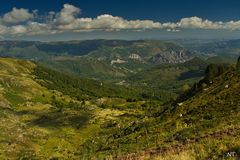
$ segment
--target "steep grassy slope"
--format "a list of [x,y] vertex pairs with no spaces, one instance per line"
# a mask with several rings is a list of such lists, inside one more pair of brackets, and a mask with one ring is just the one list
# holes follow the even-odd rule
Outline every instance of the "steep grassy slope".
[[[190,160],[192,156],[193,157],[203,159],[213,159],[230,158],[227,152],[235,152],[234,160],[240,153],[240,100],[239,96],[240,94],[240,74],[235,71],[229,71],[215,79],[212,85],[206,87],[200,92],[193,97],[184,102],[181,103],[175,108],[166,115],[170,116],[172,117],[168,120],[175,119],[175,123],[178,131],[175,134],[175,138],[180,144],[180,148],[178,144],[178,148],[183,149],[185,153],[191,153],[187,156]],[[177,151],[175,154],[177,155]]]
[[[79,108],[80,102],[76,101],[68,96],[64,96],[59,92],[55,91],[51,91],[40,85],[33,80],[34,78],[31,74],[36,65],[30,62],[11,59],[6,59],[0,58],[0,79],[1,89],[0,112],[1,116],[0,120],[1,122],[0,126],[1,130],[0,137],[0,158],[2,159],[9,158],[7,159],[25,158],[27,159],[37,157],[45,159],[54,156],[63,156],[67,152],[72,152],[75,145],[79,145],[84,138],[84,134],[90,134],[89,130],[98,127],[94,125],[90,125],[84,129],[83,128],[81,134],[78,129],[84,127],[90,117],[91,113],[86,110]],[[61,105],[72,107],[68,109],[60,109]],[[74,137],[80,137],[76,140]],[[75,109],[71,108],[75,106]]]
[[[162,118],[166,120],[165,127],[175,125],[177,131],[172,135],[173,137],[169,141],[173,143],[178,143],[173,145],[166,150],[167,153],[175,156],[169,157],[160,153],[161,149],[154,153],[161,154],[160,159],[171,159],[178,156],[184,155],[182,159],[221,159],[235,159],[240,153],[240,97],[239,99],[240,91],[240,74],[235,71],[227,71],[226,73],[216,78],[211,86],[206,86],[203,90],[188,100],[178,104],[178,106],[167,112]],[[232,151],[235,155],[232,157],[228,154]]]
[[[229,70],[214,80],[213,84],[207,86],[201,91],[189,99],[174,106],[167,106],[164,108],[155,104],[148,104],[158,108],[158,111],[154,112],[153,108],[151,108],[153,113],[149,115],[145,113],[144,119],[131,119],[129,114],[128,117],[127,125],[122,124],[117,121],[110,123],[102,133],[101,135],[94,140],[95,144],[88,142],[84,143],[90,148],[83,150],[89,152],[95,157],[109,157],[119,159],[184,159],[235,159],[240,153],[240,100],[239,96],[240,92],[240,76],[237,71]],[[147,107],[149,105],[146,104],[143,106]]]

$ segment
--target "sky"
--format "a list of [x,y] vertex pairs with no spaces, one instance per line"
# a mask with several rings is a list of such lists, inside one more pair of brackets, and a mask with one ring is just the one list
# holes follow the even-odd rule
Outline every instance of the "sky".
[[196,39],[237,39],[240,35],[240,0],[147,0],[33,0],[0,0],[0,39],[28,40],[51,41],[55,41],[93,39],[183,39],[187,38]]

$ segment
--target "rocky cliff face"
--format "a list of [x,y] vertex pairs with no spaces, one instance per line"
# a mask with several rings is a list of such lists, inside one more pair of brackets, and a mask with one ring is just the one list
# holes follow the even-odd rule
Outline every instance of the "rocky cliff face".
[[185,50],[170,50],[172,51],[167,51],[161,52],[157,54],[150,59],[150,62],[155,64],[158,63],[156,64],[167,63],[182,63],[192,58],[191,53]]
[[128,58],[131,59],[135,60],[139,60],[140,61],[141,60],[141,56],[140,56],[137,54],[133,54],[135,53],[131,54],[130,54]]

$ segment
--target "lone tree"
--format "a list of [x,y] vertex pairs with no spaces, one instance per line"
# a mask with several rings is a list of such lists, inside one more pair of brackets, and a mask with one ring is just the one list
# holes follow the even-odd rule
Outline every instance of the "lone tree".
[[237,69],[240,73],[240,55],[237,62]]

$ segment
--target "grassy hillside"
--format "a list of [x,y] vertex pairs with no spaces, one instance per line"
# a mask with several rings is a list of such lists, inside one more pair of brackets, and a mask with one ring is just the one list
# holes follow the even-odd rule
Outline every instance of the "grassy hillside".
[[[214,79],[213,83],[206,85],[192,97],[177,104],[164,104],[156,99],[149,98],[147,94],[142,95],[140,91],[103,83],[99,81],[84,79],[70,75],[57,72],[28,61],[5,58],[0,58],[0,147],[0,159],[115,159],[184,159],[229,159],[229,153],[236,155],[240,153],[240,127],[239,110],[240,102],[239,95],[240,85],[239,81],[240,77],[239,71],[231,68]],[[191,62],[186,65],[190,66]]]
[[[107,93],[112,97],[112,90],[106,89],[93,81],[80,81],[84,87],[93,87],[81,93],[92,97],[91,98],[80,100],[70,92],[58,92],[63,90],[59,88],[53,88],[49,86],[45,87],[40,84],[48,79],[42,80],[36,80],[37,77],[33,74],[38,66],[32,62],[5,58],[0,58],[0,123],[0,159],[49,159],[53,158],[68,159],[76,159],[82,156],[76,153],[78,149],[86,140],[90,139],[100,132],[102,124],[118,115],[124,114],[128,111],[122,110],[129,105],[139,106],[142,102],[128,102],[124,99],[120,98],[108,98],[103,95],[98,99],[99,94]],[[58,77],[58,85],[61,86],[61,77]],[[92,88],[96,91],[94,93],[90,92]],[[78,91],[72,90],[77,96]],[[82,87],[76,86],[79,91]],[[73,77],[70,81],[76,81]],[[112,106],[108,108],[103,106]]]
[[[162,107],[152,103],[146,104],[144,106],[154,106],[158,108],[157,111],[150,107],[152,111],[150,115],[144,112],[144,119],[136,119],[130,118],[132,115],[126,115],[128,118],[127,124],[123,124],[118,121],[109,122],[105,127],[106,129],[99,136],[94,139],[94,143],[90,142],[86,142],[84,146],[88,146],[88,148],[84,148],[82,153],[89,152],[96,157],[113,157],[119,159],[124,159],[128,158],[133,159],[203,159],[235,159],[240,153],[240,122],[239,115],[240,103],[239,94],[240,86],[239,81],[240,77],[239,72],[231,69],[214,79],[214,82],[210,85],[205,87],[194,96],[187,100],[176,105]],[[228,154],[233,153],[232,157]]]
[[[88,110],[84,110],[80,108],[80,102],[77,101],[56,91],[51,91],[34,81],[34,76],[31,74],[36,66],[35,64],[30,62],[11,59],[7,59],[1,58],[0,61],[1,66],[0,69],[0,74],[1,82],[0,80],[1,91],[0,95],[1,99],[0,103],[1,124],[0,126],[1,130],[0,137],[1,141],[0,146],[0,159],[13,159],[20,158],[31,159],[35,157],[48,158],[64,155],[64,152],[71,152],[72,148],[79,143],[83,142],[83,138],[86,133],[97,126],[91,125],[82,129],[82,133],[79,133],[77,128],[82,128],[87,122],[91,114]],[[62,106],[69,106],[69,109],[63,109]],[[73,135],[80,138],[74,140]]]

